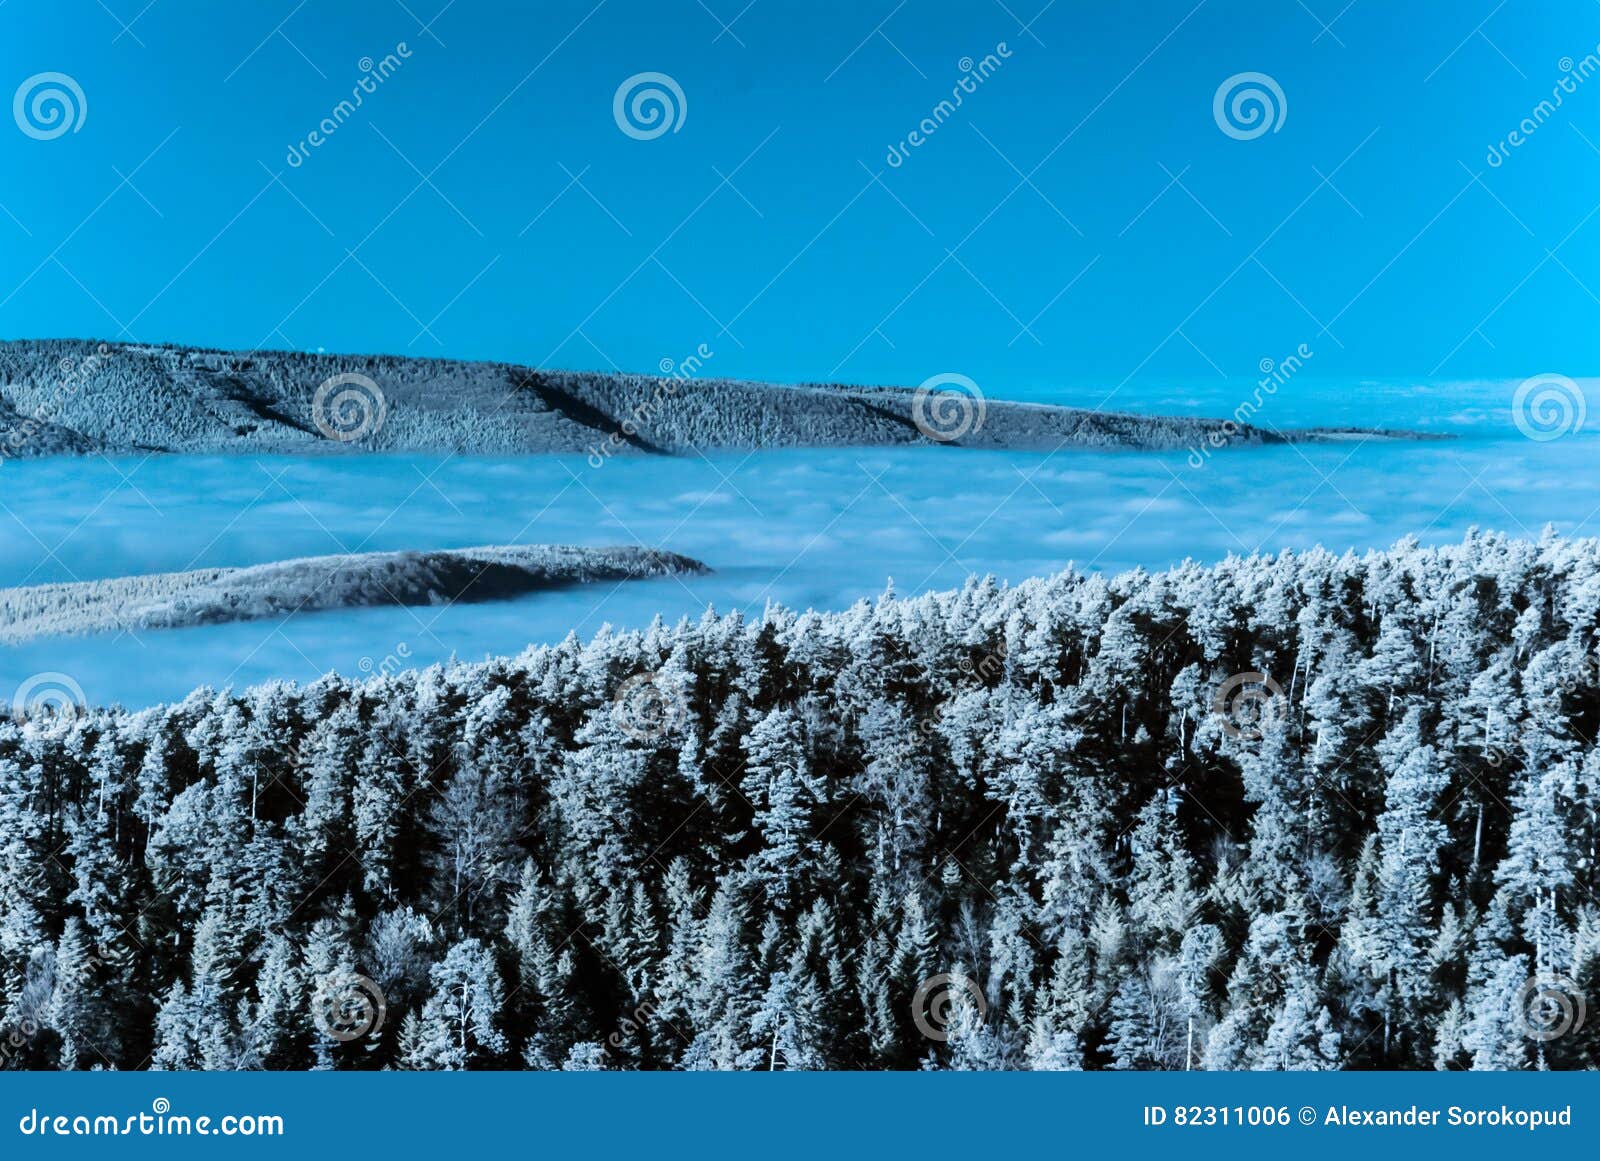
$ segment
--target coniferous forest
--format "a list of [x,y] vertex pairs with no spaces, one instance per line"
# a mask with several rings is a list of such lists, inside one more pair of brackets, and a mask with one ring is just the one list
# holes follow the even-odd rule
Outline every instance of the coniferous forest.
[[192,696],[155,710],[39,712],[0,727],[0,1003],[6,1068],[1563,1069],[1600,1065],[1600,1028],[1586,1005],[1600,975],[1600,908],[1597,904],[1600,542],[1470,535],[1461,545],[1339,556],[1317,551],[1107,577],[1080,574],[862,604],[843,612],[716,617],[546,647],[484,663]]

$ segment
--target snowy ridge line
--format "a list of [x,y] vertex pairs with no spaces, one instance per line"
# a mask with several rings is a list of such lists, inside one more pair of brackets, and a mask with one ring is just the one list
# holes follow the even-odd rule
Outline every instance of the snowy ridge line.
[[505,363],[274,351],[238,352],[69,340],[0,341],[0,457],[156,451],[214,454],[314,454],[397,451],[506,455],[549,453],[584,455],[598,467],[614,455],[681,454],[700,450],[844,446],[950,446],[1041,451],[1064,447],[1175,450],[1208,444],[1215,448],[1316,441],[1372,435],[1415,440],[1449,437],[1377,429],[1317,428],[1285,433],[1249,424],[1247,415],[1221,419],[1145,416],[978,397],[955,433],[929,426],[940,410],[908,388],[809,384],[786,386],[690,376],[683,368],[665,377],[539,370]]
[[525,545],[437,551],[402,551],[311,557],[244,567],[220,568],[0,589],[0,644],[15,644],[38,636],[186,627],[334,609],[491,601],[568,585],[710,571],[698,561],[667,552],[627,546],[597,547]]

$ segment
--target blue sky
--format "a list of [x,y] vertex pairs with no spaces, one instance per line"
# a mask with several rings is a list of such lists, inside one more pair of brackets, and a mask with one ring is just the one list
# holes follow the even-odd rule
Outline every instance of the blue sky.
[[[0,79],[7,94],[48,71],[72,77],[87,108],[75,130],[43,141],[6,122],[0,136],[0,334],[408,353],[646,371],[707,346],[715,374],[772,379],[915,383],[937,372],[964,372],[995,395],[1061,382],[1127,392],[1170,382],[1252,380],[1260,363],[1308,346],[1317,379],[1513,379],[1539,372],[1594,375],[1600,332],[1600,73],[1581,83],[1494,167],[1487,155],[1600,44],[1600,6],[1590,0],[1247,3],[1238,0],[1114,5],[1026,0],[811,2],[697,0],[513,3],[265,0],[222,6],[179,0],[12,0],[0,8]],[[628,76],[666,73],[685,95],[677,131],[639,141],[613,119],[613,95]],[[1284,95],[1275,130],[1244,141],[1218,127],[1212,99],[1229,76],[1265,73]],[[293,167],[287,155],[357,84],[362,58],[380,59],[404,42],[408,54],[356,111]],[[896,167],[886,157],[957,85],[962,57],[980,60],[1003,42],[1009,55]]]

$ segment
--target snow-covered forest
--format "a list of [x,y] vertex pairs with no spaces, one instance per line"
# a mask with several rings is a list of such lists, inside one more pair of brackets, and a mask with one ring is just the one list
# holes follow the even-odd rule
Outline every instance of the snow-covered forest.
[[1600,542],[1477,537],[1437,550],[1406,543],[1363,557],[1315,552],[1109,577],[1074,575],[859,605],[845,612],[725,616],[376,679],[210,693],[144,712],[39,713],[0,727],[0,987],[5,1066],[36,1068],[1579,1068],[1600,1064],[1600,1033],[1585,1007],[1600,972],[1598,881]]

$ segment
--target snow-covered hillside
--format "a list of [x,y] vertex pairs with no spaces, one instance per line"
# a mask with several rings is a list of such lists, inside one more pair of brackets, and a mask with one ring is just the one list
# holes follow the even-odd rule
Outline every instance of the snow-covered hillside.
[[707,571],[702,563],[671,553],[623,546],[596,548],[543,545],[523,545],[426,552],[382,552],[306,558],[240,568],[216,568],[91,581],[0,589],[0,644],[13,644],[39,636],[182,627],[275,617],[321,610],[495,600],[566,585]]
[[845,612],[716,617],[370,680],[196,693],[179,704],[133,713],[28,705],[0,733],[0,982],[4,1026],[33,1028],[6,1060],[9,1067],[338,1068],[410,1067],[1569,1068],[1600,1064],[1600,1023],[1582,1016],[1600,973],[1597,623],[1600,619],[1600,542],[1473,536],[1456,546],[1339,556],[1317,551],[1107,577],[1074,575],[861,604]]
[[447,451],[475,454],[570,453],[603,462],[615,456],[763,447],[932,445],[1051,450],[1060,447],[1211,448],[1345,438],[1355,429],[1316,429],[1285,433],[1251,423],[1259,399],[1229,418],[1168,418],[1009,402],[940,387],[923,396],[904,388],[857,388],[826,384],[785,387],[689,375],[679,367],[668,377],[537,370],[503,363],[265,351],[247,352],[41,339],[0,343],[0,456],[152,450],[216,454]]

